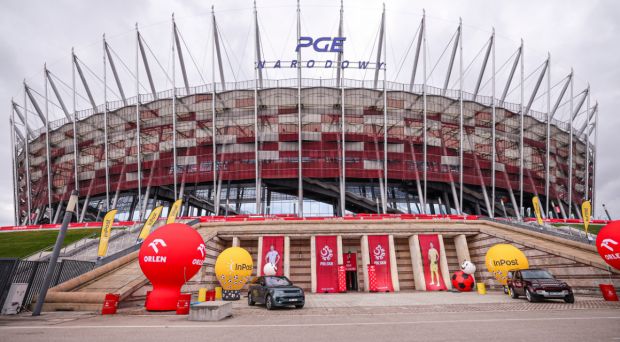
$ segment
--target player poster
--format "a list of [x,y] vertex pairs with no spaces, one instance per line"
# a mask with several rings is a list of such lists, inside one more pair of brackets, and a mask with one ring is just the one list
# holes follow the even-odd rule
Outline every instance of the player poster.
[[419,240],[423,264],[423,268],[427,291],[447,290],[446,286],[441,275],[440,264],[440,257],[441,259],[439,240],[438,235],[434,234],[432,235],[419,235]]
[[[284,236],[264,236],[262,240],[262,250],[261,263],[262,267],[268,263],[270,263],[275,267],[277,276],[283,276],[284,266],[283,268],[284,246]],[[262,276],[263,270],[257,270],[258,274]]]

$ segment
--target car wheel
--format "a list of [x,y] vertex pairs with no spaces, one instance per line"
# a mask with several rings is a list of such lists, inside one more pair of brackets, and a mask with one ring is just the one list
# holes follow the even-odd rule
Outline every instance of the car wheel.
[[271,295],[267,295],[266,300],[265,298],[265,303],[266,307],[268,310],[272,310],[274,307],[273,303],[273,299],[272,299]]
[[567,303],[574,303],[575,299],[573,294],[570,294],[565,297],[564,296],[564,301]]
[[530,302],[536,302],[537,300],[538,299],[534,296],[528,288],[525,292],[527,300]]
[[299,304],[294,306],[296,307],[294,308],[298,309],[302,309],[304,306],[304,304]]
[[511,287],[507,289],[509,290],[508,291],[511,297],[511,298],[515,299],[519,298],[519,295],[517,294],[516,293],[512,287]]
[[255,301],[254,300],[251,292],[249,292],[248,295],[248,304],[249,306],[253,306],[255,305]]

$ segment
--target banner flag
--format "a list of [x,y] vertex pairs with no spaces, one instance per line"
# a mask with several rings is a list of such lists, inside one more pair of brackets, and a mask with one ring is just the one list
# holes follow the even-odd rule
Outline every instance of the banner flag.
[[338,272],[337,257],[338,253],[337,246],[337,236],[316,236],[315,238],[317,290],[318,293],[333,293],[338,292]]
[[[284,236],[263,236],[262,243],[262,254],[261,259],[263,267],[268,263],[272,263],[275,267],[277,276],[283,276],[284,274],[283,270],[284,248]],[[263,274],[263,270],[257,270],[258,277]]]
[[117,213],[117,209],[114,209],[108,212],[107,212],[102,222],[102,225],[99,245],[98,250],[98,255],[97,253],[98,258],[102,258],[106,256],[107,252],[109,239],[111,234],[111,231],[116,213]]
[[182,204],[182,201],[183,200],[179,199],[175,201],[171,207],[167,217],[166,224],[169,224],[174,223],[177,216],[180,210],[180,208]]
[[152,228],[160,216],[163,209],[163,206],[158,206],[153,209],[149,215],[148,219],[145,222],[140,232],[137,242],[138,243],[142,242],[149,235]]
[[534,196],[532,199],[533,206],[534,208],[535,214],[538,224],[542,226],[543,224],[543,222],[541,214],[541,206],[540,201],[538,196]]
[[439,246],[440,246],[438,236],[435,234],[431,235],[419,235],[419,240],[423,264],[423,268],[427,291],[447,290],[441,274],[440,265],[440,258],[441,258]]
[[379,235],[375,236],[371,235],[368,238],[368,242],[370,258],[370,264],[375,266],[376,284],[376,291],[384,292],[393,291],[393,287],[391,277],[389,250],[389,239],[387,235]]
[[344,254],[344,262],[345,270],[348,271],[357,271],[357,254],[355,253],[350,252]]
[[588,230],[591,219],[591,202],[588,200],[582,203],[582,216],[586,237],[588,236]]

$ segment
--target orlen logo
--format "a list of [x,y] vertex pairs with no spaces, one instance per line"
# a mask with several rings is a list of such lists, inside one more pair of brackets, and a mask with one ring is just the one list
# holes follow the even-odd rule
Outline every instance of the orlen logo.
[[301,48],[313,46],[314,51],[319,52],[343,52],[343,47],[346,37],[321,37],[314,39],[311,37],[304,37],[300,37],[295,51],[299,52]]
[[205,245],[201,243],[197,248],[197,250],[202,254],[200,255],[204,258],[206,254],[206,249]]
[[[144,261],[144,262],[155,263],[165,263],[168,257],[164,256],[158,256],[147,255],[143,257]],[[148,246],[152,248],[155,253],[155,254],[159,254],[159,250],[158,246],[165,247],[167,247],[166,242],[162,239],[154,239]]]
[[154,239],[148,246],[152,248],[157,255],[159,252],[158,245],[160,245],[163,247],[167,247],[166,242],[162,239]]
[[201,259],[194,259],[192,260],[192,264],[197,265],[203,265],[205,256],[206,254],[206,247],[202,242],[197,248],[201,255]]
[[612,252],[614,252],[614,248],[610,246],[610,244],[616,246],[614,245],[618,245],[618,241],[617,243],[615,240],[608,238],[603,240],[602,241],[600,245],[600,246],[607,249]]
[[515,257],[515,259],[509,260],[502,259],[502,260],[497,261],[493,260],[493,265],[496,266],[518,266],[518,261]]
[[611,246],[609,245],[617,246],[618,242],[610,238],[606,238],[601,241],[600,247],[608,249],[611,252],[606,252],[608,253],[604,255],[605,260],[620,260],[620,253],[615,253],[615,249]]

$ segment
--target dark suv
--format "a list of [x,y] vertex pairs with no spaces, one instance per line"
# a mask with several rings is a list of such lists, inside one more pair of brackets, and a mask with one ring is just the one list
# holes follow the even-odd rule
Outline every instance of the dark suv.
[[526,296],[527,300],[531,302],[535,302],[542,298],[555,299],[562,299],[568,303],[574,303],[574,295],[570,286],[566,283],[557,279],[550,273],[543,269],[525,269],[512,271],[513,276],[507,280],[507,284],[511,297],[516,299],[520,296]]
[[253,279],[249,287],[248,294],[248,305],[252,306],[257,303],[266,305],[267,309],[271,310],[276,307],[288,306],[293,305],[298,309],[303,308],[305,301],[305,297],[304,292],[300,287],[294,286],[288,278],[281,276],[261,276]]

